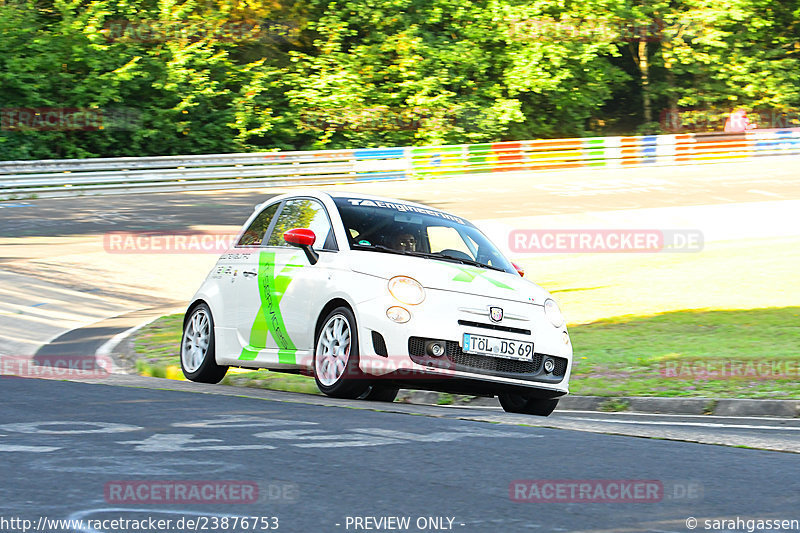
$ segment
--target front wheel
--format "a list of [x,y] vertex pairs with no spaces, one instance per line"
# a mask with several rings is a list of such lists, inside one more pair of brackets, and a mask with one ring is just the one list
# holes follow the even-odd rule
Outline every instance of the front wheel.
[[544,416],[549,416],[557,406],[559,399],[540,399],[516,393],[503,393],[498,395],[499,400],[501,405],[506,412]]
[[382,402],[387,402],[389,403],[394,402],[399,392],[399,387],[377,385],[373,383],[366,392],[358,398],[362,400]]
[[192,309],[189,318],[185,321],[181,344],[180,357],[182,370],[187,379],[197,382],[210,383],[217,383],[222,380],[227,371],[228,367],[217,364],[215,358],[215,342],[213,318],[209,308],[205,303],[201,303]]
[[338,307],[328,314],[317,334],[317,340],[314,355],[314,368],[315,380],[320,391],[329,396],[339,398],[356,399],[366,392],[370,384],[359,368],[359,347],[355,316],[348,307]]

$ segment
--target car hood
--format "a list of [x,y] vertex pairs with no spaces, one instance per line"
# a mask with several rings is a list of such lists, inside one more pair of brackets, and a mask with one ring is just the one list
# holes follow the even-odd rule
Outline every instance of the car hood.
[[452,291],[541,305],[550,296],[548,292],[534,283],[514,274],[447,261],[386,253],[363,251],[351,251],[350,268],[355,272],[387,279],[401,275],[412,277],[418,281],[427,289],[435,289]]

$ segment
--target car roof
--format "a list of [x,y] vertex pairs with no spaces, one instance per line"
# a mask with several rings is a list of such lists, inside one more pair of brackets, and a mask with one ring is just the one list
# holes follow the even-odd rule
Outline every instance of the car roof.
[[[451,214],[431,206],[410,201],[394,198],[355,192],[337,190],[303,189],[298,189],[267,200],[267,202],[272,202],[279,199],[282,200],[294,197],[305,196],[319,198],[323,196],[327,196],[334,200],[340,198],[364,199],[402,204],[441,212],[447,214]],[[263,203],[258,205],[264,205]]]

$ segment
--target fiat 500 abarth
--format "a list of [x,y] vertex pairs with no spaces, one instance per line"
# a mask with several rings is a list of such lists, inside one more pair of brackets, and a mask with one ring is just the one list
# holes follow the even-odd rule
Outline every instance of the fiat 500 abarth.
[[567,390],[572,358],[570,339],[559,307],[546,291],[528,280],[474,225],[462,218],[420,204],[342,192],[306,191],[274,198],[257,206],[232,247],[219,259],[187,309],[180,351],[183,372],[189,380],[214,383],[221,380],[229,367],[258,368],[313,375],[320,390],[329,396],[393,402],[400,387],[497,397],[506,411],[548,416]]

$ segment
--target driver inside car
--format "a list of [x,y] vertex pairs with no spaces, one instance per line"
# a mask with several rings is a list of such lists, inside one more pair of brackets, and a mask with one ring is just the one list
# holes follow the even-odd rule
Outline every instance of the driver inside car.
[[416,244],[417,246],[416,238],[412,234],[405,232],[397,234],[392,241],[392,248],[397,250],[404,251],[409,251],[411,252],[416,251]]

